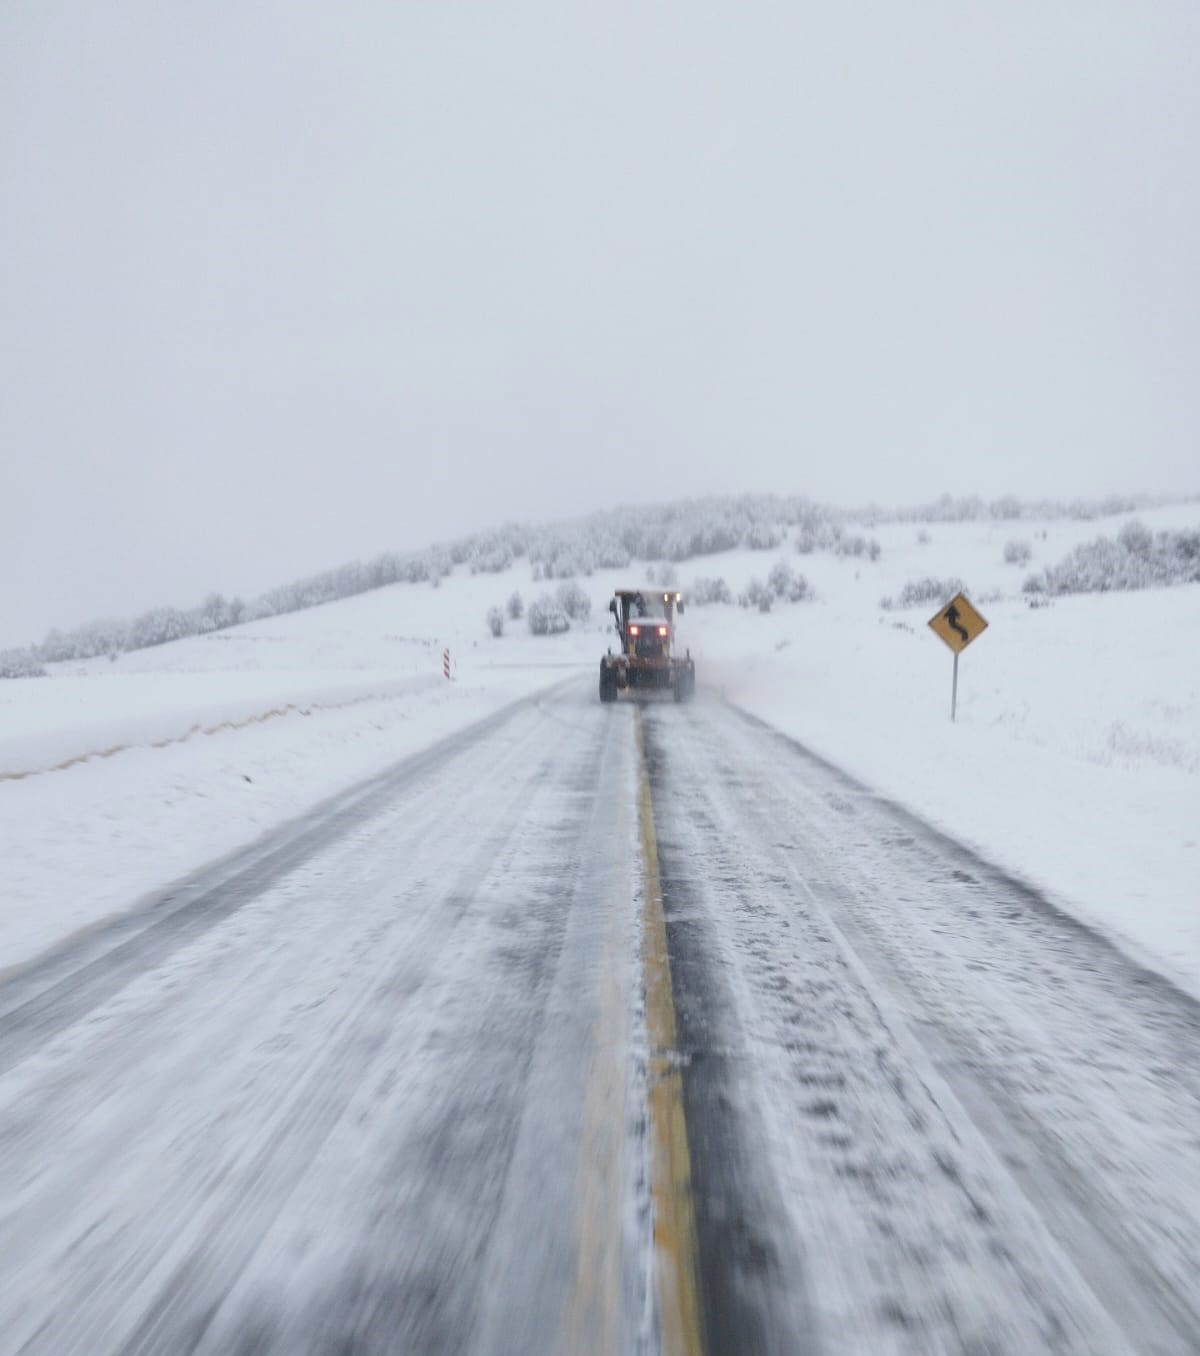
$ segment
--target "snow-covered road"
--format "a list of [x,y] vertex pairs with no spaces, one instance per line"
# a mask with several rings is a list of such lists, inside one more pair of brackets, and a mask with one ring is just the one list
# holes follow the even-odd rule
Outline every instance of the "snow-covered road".
[[[78,938],[0,986],[0,1355],[423,1353],[811,1352],[829,1356],[1200,1352],[1200,1009],[971,854],[723,703],[600,707],[591,683],[572,680],[552,694],[522,701],[332,801],[144,909]],[[660,909],[671,963],[670,1044],[655,1013],[652,915]],[[687,1142],[666,1153],[659,1084],[678,1081]],[[682,1271],[697,1283],[698,1331],[667,1313]],[[664,1201],[686,1197],[683,1234],[664,1228]],[[656,836],[638,817],[648,785]]]
[[[1200,1339],[1200,1006],[1005,875],[768,728],[718,702],[687,709],[655,708],[646,723],[667,923],[686,1056],[685,1092],[693,1138],[702,1263],[748,1249],[779,1288],[797,1285],[787,1234],[804,1259],[800,1274],[822,1351],[844,1353],[1196,1353]],[[750,1171],[771,1164],[764,1199],[781,1203],[772,1237],[730,1204],[731,1144],[741,1144]],[[744,1326],[752,1317],[710,1282],[710,1332],[730,1313]],[[735,1350],[736,1322],[721,1350]]]

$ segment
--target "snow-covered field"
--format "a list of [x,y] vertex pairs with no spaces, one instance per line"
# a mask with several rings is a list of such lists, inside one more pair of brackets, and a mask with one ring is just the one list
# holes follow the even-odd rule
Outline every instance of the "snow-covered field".
[[[918,526],[880,528],[881,559],[873,565],[813,555],[801,561],[818,601],[779,607],[766,616],[730,608],[708,608],[686,618],[703,673],[724,695],[1045,891],[1058,905],[1101,929],[1159,970],[1200,994],[1200,586],[1056,598],[1035,609],[1018,592],[1027,570],[1002,563],[1003,544],[1012,536],[1034,537],[1034,564],[1056,561],[1078,541],[1116,530],[1117,524],[1044,523],[1039,525],[975,524],[928,526],[929,543],[917,542]],[[925,626],[937,605],[883,612],[878,599],[925,575],[961,577],[990,626],[960,659],[958,720],[949,723],[953,655]],[[1179,508],[1142,516],[1154,527],[1195,526],[1200,513]],[[731,586],[765,563],[743,555],[724,567]]]
[[[1028,570],[1059,560],[1074,544],[1122,525],[1115,521],[881,525],[881,559],[734,551],[676,567],[683,588],[696,576],[725,578],[735,594],[782,556],[808,578],[815,597],[762,614],[730,605],[689,609],[680,638],[697,655],[701,685],[766,720],[1041,888],[1064,909],[1101,928],[1153,966],[1200,994],[1200,713],[1196,660],[1200,586],[1066,598],[1032,609],[1019,591]],[[0,682],[0,848],[6,869],[0,901],[0,972],[299,813],[308,805],[510,702],[572,675],[591,683],[607,628],[606,599],[614,586],[644,582],[645,571],[600,572],[581,582],[593,600],[592,620],[562,636],[535,639],[520,622],[493,639],[483,616],[518,588],[527,602],[541,591],[523,560],[503,574],[471,576],[460,569],[439,586],[397,585],[334,604],[107,660],[58,666],[49,679]],[[958,723],[949,724],[951,655],[924,625],[935,605],[884,611],[878,604],[912,579],[958,575],[992,626],[961,658]],[[1188,505],[1139,515],[1152,528],[1198,526],[1200,509]],[[1034,553],[1028,568],[1004,564],[1003,547],[1012,536],[1029,539]],[[440,677],[444,646],[453,654],[454,682]]]

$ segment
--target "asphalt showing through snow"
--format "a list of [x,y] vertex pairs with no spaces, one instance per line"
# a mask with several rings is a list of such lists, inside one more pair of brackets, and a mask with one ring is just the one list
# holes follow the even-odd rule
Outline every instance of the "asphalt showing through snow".
[[718,702],[603,706],[572,682],[440,744],[0,983],[0,1352],[60,1356],[632,1353],[863,1356],[1200,1353],[1200,1016],[1195,1005],[1017,882],[776,734]]

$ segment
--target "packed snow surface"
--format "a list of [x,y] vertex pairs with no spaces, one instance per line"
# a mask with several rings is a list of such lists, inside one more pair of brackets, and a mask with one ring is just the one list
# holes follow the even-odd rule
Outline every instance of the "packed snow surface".
[[[590,671],[447,737],[156,900],[42,958],[0,987],[0,1356],[326,1356],[330,1353],[668,1352],[659,1279],[687,1257],[658,1225],[666,1196],[692,1201],[708,1351],[836,1356],[1190,1356],[1200,1321],[1194,1280],[1200,1255],[1199,1006],[959,846],[718,698],[601,706]],[[661,909],[673,1020],[651,1023],[648,955],[664,956],[646,920]],[[664,1177],[661,1144],[686,1132],[686,1173]],[[650,806],[657,852],[646,850],[641,807]],[[673,1086],[686,1121],[661,1114]]]

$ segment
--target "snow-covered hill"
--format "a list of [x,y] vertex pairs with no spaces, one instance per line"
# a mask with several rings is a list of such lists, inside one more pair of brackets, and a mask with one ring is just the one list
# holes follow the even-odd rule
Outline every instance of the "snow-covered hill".
[[[518,591],[526,604],[558,584],[537,580],[526,557],[497,572],[472,574],[464,562],[439,581],[386,586],[348,599],[118,656],[56,665],[48,678],[0,683],[0,848],[7,870],[0,906],[0,970],[297,814],[307,805],[509,702],[560,680],[590,682],[610,637],[606,600],[615,586],[671,578],[686,590],[698,578],[723,579],[735,599],[782,560],[808,582],[808,598],[761,611],[728,603],[689,608],[680,638],[697,657],[702,700],[724,695],[1044,888],[1057,903],[1104,929],[1160,969],[1200,992],[1200,700],[1195,662],[1200,586],[1042,599],[1021,593],[1024,578],[1101,532],[1115,534],[1125,519],[882,523],[868,529],[879,555],[799,554],[787,539],[774,551],[736,550],[681,563],[595,571],[577,581],[591,601],[591,618],[562,635],[534,637],[521,619],[494,638],[484,617]],[[962,657],[958,723],[949,723],[951,655],[924,625],[937,605],[880,607],[923,578],[960,579],[992,625]],[[1188,504],[1137,515],[1152,530],[1196,528],[1200,511]],[[1005,563],[1005,548],[1013,538],[1029,545],[1028,563]],[[442,654],[449,648],[454,679],[442,678]]]

